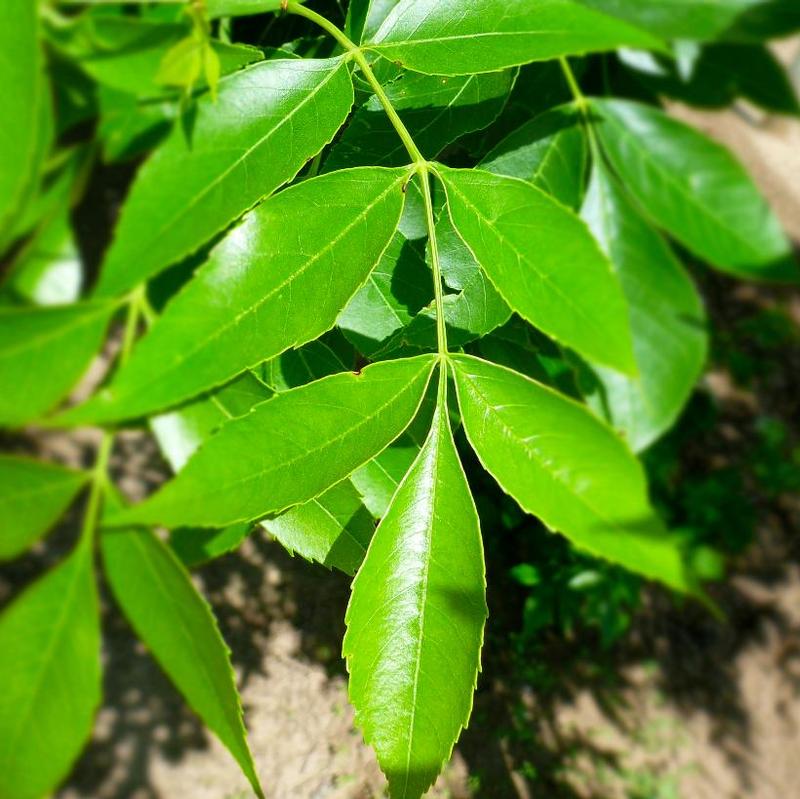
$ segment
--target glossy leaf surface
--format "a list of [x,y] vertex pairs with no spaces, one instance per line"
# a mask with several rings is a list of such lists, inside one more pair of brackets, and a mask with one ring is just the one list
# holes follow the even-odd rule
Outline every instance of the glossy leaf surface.
[[583,210],[584,217],[611,260],[626,296],[630,310],[634,349],[638,375],[634,379],[601,367],[595,368],[603,388],[597,404],[607,409],[612,425],[622,431],[634,450],[644,449],[673,424],[701,373],[707,349],[704,313],[701,300],[683,267],[659,234],[644,221],[605,169],[596,165]]
[[723,271],[751,278],[797,279],[800,272],[790,253],[790,245],[776,218],[743,168],[725,148],[656,108],[624,100],[593,101],[593,108],[602,121],[598,126],[603,147],[616,171],[640,205],[651,218],[697,255]]
[[12,558],[24,551],[54,524],[74,498],[87,479],[86,474],[31,459],[0,455],[0,560]]
[[400,0],[374,37],[372,47],[391,60],[397,61],[407,68],[426,73],[449,75],[489,72],[512,66],[574,54],[612,50],[621,46],[649,49],[661,47],[659,41],[646,32],[569,0],[469,0]]
[[148,529],[104,531],[101,542],[105,571],[116,599],[137,633],[193,709],[220,739],[237,761],[258,795],[263,797],[247,742],[242,716],[242,711],[227,647],[220,634],[210,608],[196,589],[175,555]]
[[209,260],[166,309],[109,388],[93,402],[67,418],[71,421],[131,418],[181,402],[287,350],[314,339],[334,325],[338,314],[367,278],[394,235],[403,206],[405,171],[366,168],[339,172],[306,181],[269,199],[247,216],[214,250]]
[[184,125],[176,125],[169,137],[140,170],[124,206],[112,245],[106,257],[97,291],[103,295],[125,292],[173,263],[189,255],[252,206],[287,181],[332,138],[348,113],[354,97],[347,67],[340,59],[318,60],[268,60],[221,80],[217,100],[200,98],[188,138]]
[[648,503],[645,474],[640,464],[613,432],[581,405],[536,382],[510,370],[470,356],[454,356],[454,371],[463,423],[468,438],[484,466],[525,511],[539,517],[549,528],[560,532],[581,549],[682,590],[690,588],[677,543],[665,530]]
[[550,336],[589,358],[623,371],[633,371],[634,367],[627,310],[622,292],[613,276],[611,267],[584,224],[579,218],[535,187],[522,181],[477,170],[439,169],[448,194],[450,216],[455,227],[500,294],[510,307]]
[[342,480],[399,436],[417,412],[435,361],[431,355],[417,358],[378,363],[364,369],[362,373],[336,375],[274,397],[243,418],[231,422],[197,451],[178,475],[151,498],[109,520],[112,524],[151,523],[216,527],[266,516],[310,500]]
[[0,618],[0,679],[4,688],[0,692],[0,795],[5,799],[37,799],[50,793],[67,774],[91,732],[94,715],[101,698],[100,638],[98,601],[93,572],[91,550],[84,545],[34,583],[9,605]]
[[343,647],[350,675],[349,695],[356,710],[356,722],[375,751],[389,782],[391,797],[418,798],[428,789],[451,754],[452,747],[469,718],[479,667],[484,623],[487,616],[483,554],[477,513],[454,445],[445,407],[436,412],[429,438],[396,493],[388,511],[376,531],[365,560],[354,581],[346,617],[347,629]]
[[45,308],[0,310],[0,425],[16,426],[36,418],[49,410],[70,391],[86,370],[93,356],[98,352],[114,307],[100,302]]

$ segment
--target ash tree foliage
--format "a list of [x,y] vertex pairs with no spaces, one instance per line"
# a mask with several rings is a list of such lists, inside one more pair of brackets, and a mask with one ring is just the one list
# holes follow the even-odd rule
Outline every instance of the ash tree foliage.
[[[788,240],[744,169],[727,150],[665,113],[662,98],[722,106],[741,96],[774,112],[795,114],[797,99],[764,41],[800,29],[797,0],[355,0],[349,4],[238,0],[130,4],[3,1],[0,11],[0,69],[6,123],[0,126],[0,245],[6,253],[0,322],[0,424],[7,428],[96,426],[103,431],[93,468],[81,471],[13,456],[0,457],[0,558],[13,559],[33,546],[81,494],[84,523],[71,552],[9,602],[0,619],[0,797],[26,799],[44,796],[64,779],[88,738],[101,697],[99,571],[135,630],[197,714],[231,752],[258,796],[264,795],[248,745],[228,650],[188,569],[236,548],[248,535],[268,535],[307,560],[354,575],[343,646],[357,721],[388,779],[392,798],[417,799],[431,786],[469,720],[487,614],[480,522],[462,463],[467,448],[520,508],[583,551],[703,600],[679,534],[667,530],[651,506],[639,454],[671,427],[702,371],[708,338],[702,303],[684,263],[690,261],[745,279],[795,281],[799,275]],[[174,475],[142,503],[129,504],[114,486],[108,467],[118,429],[148,427]],[[99,218],[109,210],[89,203],[92,177],[118,164],[135,173],[101,257],[74,224],[78,208]],[[106,343],[107,375],[89,397],[75,402],[72,392]]]

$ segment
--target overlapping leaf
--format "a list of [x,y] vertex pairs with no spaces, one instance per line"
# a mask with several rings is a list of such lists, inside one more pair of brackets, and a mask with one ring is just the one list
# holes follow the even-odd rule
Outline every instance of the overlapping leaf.
[[190,525],[216,527],[266,516],[314,498],[349,475],[399,436],[416,414],[435,362],[433,355],[416,358],[383,362],[368,367],[360,374],[335,375],[285,393],[257,406],[250,414],[227,425],[194,454],[178,476],[145,502],[109,519],[112,524],[159,523],[169,526]]
[[637,376],[629,377],[601,367],[596,368],[602,387],[595,401],[600,408],[606,409],[612,424],[623,432],[634,450],[642,450],[673,424],[700,374],[706,354],[707,340],[702,302],[684,269],[663,240],[640,216],[602,165],[596,164],[583,212],[584,217],[610,258],[625,293],[630,311]]
[[194,251],[257,202],[294,176],[303,164],[331,140],[348,113],[354,96],[347,66],[341,59],[277,60],[254,65],[221,81],[216,102],[201,97],[196,109],[155,152],[140,171],[123,208],[114,239],[106,257],[97,290],[100,295],[123,293]]
[[405,171],[365,168],[334,173],[304,182],[273,197],[249,214],[221,243],[134,350],[132,357],[110,386],[91,403],[64,417],[64,421],[95,421],[134,417],[181,402],[291,348],[316,338],[334,325],[337,315],[366,279],[394,235],[403,206]]
[[583,355],[622,371],[632,372],[634,368],[627,309],[622,291],[613,276],[610,265],[582,221],[539,189],[523,181],[476,170],[458,170],[439,168],[448,196],[449,210],[454,226],[498,291],[511,308],[552,337]]

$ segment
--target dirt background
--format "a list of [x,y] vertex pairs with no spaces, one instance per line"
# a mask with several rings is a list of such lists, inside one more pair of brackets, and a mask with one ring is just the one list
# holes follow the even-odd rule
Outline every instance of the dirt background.
[[[558,687],[539,696],[492,664],[493,650],[487,651],[472,724],[430,796],[529,799],[789,799],[800,795],[800,500],[785,495],[760,509],[757,544],[733,568],[733,577],[714,595],[728,618],[722,623],[697,606],[678,607],[657,589],[649,596],[632,634],[602,662],[586,663],[576,642],[558,642],[544,652],[548,667],[560,676]],[[257,768],[270,799],[365,799],[383,796],[385,784],[371,753],[353,727],[340,648],[349,579],[295,559],[264,537],[253,537],[238,551],[199,571],[197,578],[213,606],[233,654]],[[109,601],[104,608],[105,704],[98,717],[93,738],[66,785],[56,794],[61,799],[247,799],[252,795],[229,754],[204,731]],[[800,241],[800,124],[778,118],[754,119],[747,109],[710,114],[676,108],[675,112],[729,144],[747,162],[792,233]],[[749,430],[764,407],[791,426],[800,420],[800,348],[786,353],[775,380],[746,393],[722,370],[708,375],[703,386],[723,408],[724,422],[713,439],[696,445],[709,471],[744,450]],[[711,312],[720,326],[753,308],[780,307],[790,314],[800,337],[800,293],[766,292],[724,282],[725,301]],[[150,442],[141,435],[128,434],[114,452],[113,466],[133,493],[141,493],[164,474]],[[68,546],[70,519],[60,534],[14,567],[0,571],[0,603]],[[89,431],[75,438],[41,435],[11,445],[68,462],[88,462],[95,441]],[[799,47],[785,44],[784,55],[792,58]]]

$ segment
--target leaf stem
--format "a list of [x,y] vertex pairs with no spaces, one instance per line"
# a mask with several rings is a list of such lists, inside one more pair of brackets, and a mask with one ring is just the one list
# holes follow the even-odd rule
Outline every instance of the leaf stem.
[[425,207],[426,223],[430,245],[437,323],[437,344],[439,356],[442,360],[446,359],[448,352],[446,325],[444,313],[444,297],[432,194],[430,185],[431,175],[431,165],[419,149],[372,69],[362,49],[326,18],[296,2],[288,1],[283,4],[284,10],[311,20],[336,39],[350,55],[358,66],[380,103],[410,156],[415,173],[419,178]]
[[589,101],[581,89],[567,58],[563,56],[559,58],[561,68],[574,100],[575,105],[579,112],[586,130],[592,154],[595,158],[599,158],[599,146],[591,117],[589,111]]

